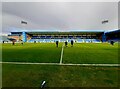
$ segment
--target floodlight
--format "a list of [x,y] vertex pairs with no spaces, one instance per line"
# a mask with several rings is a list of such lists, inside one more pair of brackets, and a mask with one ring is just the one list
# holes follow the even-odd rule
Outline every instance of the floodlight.
[[103,19],[102,24],[105,24],[109,22],[108,20],[104,20]]

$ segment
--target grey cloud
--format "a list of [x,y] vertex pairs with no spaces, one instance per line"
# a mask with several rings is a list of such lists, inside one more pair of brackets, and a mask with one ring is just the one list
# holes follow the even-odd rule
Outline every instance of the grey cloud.
[[[54,29],[52,30],[57,29],[62,31],[66,31],[74,29],[85,30],[107,30],[118,29],[118,3],[116,2],[3,2],[2,5],[2,12],[8,14],[5,16],[3,16],[3,27],[4,25],[3,32],[5,32],[11,30],[10,28],[9,30],[7,29],[12,27],[17,28],[22,28],[20,23],[17,23],[21,20],[26,20],[28,23],[28,25],[24,28],[29,29],[43,29],[41,30],[47,29],[49,30]],[[108,24],[101,24],[101,21],[106,19],[110,20]]]

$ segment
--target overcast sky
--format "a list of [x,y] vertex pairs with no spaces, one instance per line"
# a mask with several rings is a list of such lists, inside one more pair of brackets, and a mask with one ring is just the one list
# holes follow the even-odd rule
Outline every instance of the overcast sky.
[[[2,32],[7,34],[11,32],[12,31],[34,30],[54,30],[61,31],[80,30],[111,30],[118,29],[118,3],[116,2],[3,2],[2,5]],[[101,22],[104,20],[109,20],[109,23],[105,24],[101,24]],[[21,21],[23,20],[25,21],[29,24],[25,25],[21,25]]]

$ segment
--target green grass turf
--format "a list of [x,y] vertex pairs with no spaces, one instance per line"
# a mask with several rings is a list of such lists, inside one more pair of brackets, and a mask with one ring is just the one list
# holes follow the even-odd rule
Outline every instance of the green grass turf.
[[3,87],[40,87],[41,82],[44,80],[46,81],[46,86],[49,87],[117,87],[118,85],[118,70],[120,70],[116,67],[90,67],[72,66],[63,66],[57,65],[59,66],[51,65],[23,65],[7,64],[3,64],[2,80]]
[[[70,66],[50,65],[23,65],[3,64],[2,69],[3,69],[2,74],[3,82],[2,80],[3,87],[39,87],[42,81],[42,80],[46,80],[47,84],[45,85],[48,87],[117,87],[118,85],[118,72],[120,69],[117,67],[90,67],[74,66]],[[2,54],[3,60],[1,61],[11,61],[20,62],[18,61],[25,62],[37,62],[56,63],[60,61],[61,51],[62,47],[62,43],[61,42],[58,48],[55,47],[55,43],[36,43],[38,44],[30,43],[25,43],[24,45],[18,44],[17,43],[14,47],[10,44],[2,44]],[[69,43],[68,47],[64,47],[63,59],[63,63],[118,63],[118,43],[113,46],[107,43],[97,44],[91,43],[89,44],[82,43],[78,44],[74,44],[74,47],[70,47]]]
[[1,61],[14,62],[39,62],[43,63],[41,62],[45,63],[44,62],[48,63],[52,62],[53,63],[59,62],[61,51],[61,46],[57,48],[56,49],[55,44],[51,43],[35,43],[37,44],[31,43],[26,43],[23,45],[22,45],[18,43],[17,42],[14,46],[10,44],[3,44],[2,47],[2,54],[3,60]]
[[[63,43],[60,43],[58,48],[56,48],[55,43],[35,43],[37,44],[31,43],[26,43],[23,45],[22,45],[18,43],[14,46],[13,46],[10,44],[2,44],[2,53],[3,61],[12,62],[32,62],[49,63],[59,63],[61,54],[62,46]],[[69,43],[68,47],[64,47],[63,56],[63,63],[96,63],[118,63],[118,45],[117,43],[113,46],[107,43],[76,43],[75,42],[74,47],[71,47]]]
[[74,47],[70,47],[70,44],[68,47],[64,47],[63,62],[64,63],[91,63],[89,64],[94,63],[92,64],[98,63],[102,63],[100,64],[105,63],[109,63],[107,64],[111,63],[110,64],[114,63],[118,63],[118,45],[117,43],[113,46],[107,43],[81,43],[79,44],[74,44]]

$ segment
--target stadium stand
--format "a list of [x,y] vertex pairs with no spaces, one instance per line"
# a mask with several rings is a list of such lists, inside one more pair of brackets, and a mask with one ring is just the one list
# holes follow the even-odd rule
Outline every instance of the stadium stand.
[[3,41],[9,43],[7,42],[11,42],[10,41],[7,36],[0,36],[0,40],[1,44]]
[[99,43],[102,42],[98,39],[92,39],[92,42],[95,43]]
[[79,43],[83,43],[84,42],[83,39],[77,39],[78,44]]
[[90,43],[91,41],[91,39],[84,39],[86,43]]
[[8,38],[13,38],[17,40],[18,42],[21,38],[23,41],[24,42],[48,42],[46,43],[50,42],[54,42],[58,41],[60,42],[64,42],[66,41],[71,42],[71,40],[74,40],[76,42],[81,43],[85,42],[83,43],[93,43],[91,42],[95,43],[106,42],[106,41],[111,42],[109,41],[114,40],[114,42],[116,42],[120,40],[120,30],[115,31],[107,32],[106,33],[103,31],[92,31],[86,32],[88,31],[80,32],[81,31],[76,32],[72,31],[73,32],[33,32],[35,31],[29,32],[11,32],[11,35],[8,35]]
[[117,30],[108,32],[104,33],[106,34],[106,39],[108,42],[112,41],[116,42],[120,41],[120,30]]

